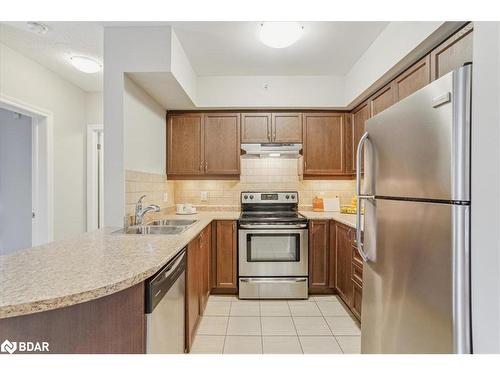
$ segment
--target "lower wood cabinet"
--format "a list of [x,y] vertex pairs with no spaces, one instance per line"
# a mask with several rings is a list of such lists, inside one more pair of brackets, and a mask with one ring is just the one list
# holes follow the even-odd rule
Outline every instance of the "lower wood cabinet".
[[216,234],[215,245],[215,262],[211,263],[213,264],[212,272],[214,272],[213,287],[216,292],[220,292],[235,293],[237,290],[237,228],[236,221],[232,220],[220,220],[215,223],[216,227],[215,234]]
[[354,316],[361,320],[362,283],[363,263],[354,244],[355,229],[351,227],[332,220],[311,220],[309,224],[309,290],[310,294],[336,293],[351,310]]
[[206,306],[210,292],[210,278],[211,258],[210,260],[211,252],[211,223],[200,233],[200,261],[201,265],[200,276],[200,314],[202,315]]
[[335,236],[336,280],[335,284],[337,292],[344,302],[349,306],[352,304],[352,285],[351,276],[352,272],[351,268],[352,264],[352,254],[351,249],[352,233],[353,229],[340,223],[335,223]]

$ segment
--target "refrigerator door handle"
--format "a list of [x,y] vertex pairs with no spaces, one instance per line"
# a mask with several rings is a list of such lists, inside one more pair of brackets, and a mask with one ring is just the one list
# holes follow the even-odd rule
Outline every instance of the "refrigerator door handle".
[[358,144],[357,148],[356,171],[356,193],[357,199],[356,222],[356,246],[359,254],[365,262],[368,261],[368,257],[363,249],[363,245],[361,239],[362,235],[361,220],[361,201],[364,199],[373,199],[376,197],[372,194],[361,194],[361,164],[363,147],[365,142],[369,140],[369,136],[366,131],[361,138]]

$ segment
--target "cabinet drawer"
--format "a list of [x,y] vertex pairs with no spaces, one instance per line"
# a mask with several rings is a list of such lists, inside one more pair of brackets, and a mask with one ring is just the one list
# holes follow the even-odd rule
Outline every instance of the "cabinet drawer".
[[352,265],[352,280],[361,286],[362,286],[363,280],[363,271],[362,267],[358,266],[357,264],[353,262]]
[[353,263],[355,263],[357,265],[362,268],[363,266],[363,261],[355,245],[353,245],[352,248],[352,255]]

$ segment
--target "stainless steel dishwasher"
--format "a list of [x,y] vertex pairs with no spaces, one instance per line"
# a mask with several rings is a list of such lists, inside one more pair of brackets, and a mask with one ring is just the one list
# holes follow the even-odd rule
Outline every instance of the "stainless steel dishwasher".
[[176,354],[185,352],[185,280],[186,258],[186,249],[183,249],[179,254],[146,282],[146,352],[149,354]]

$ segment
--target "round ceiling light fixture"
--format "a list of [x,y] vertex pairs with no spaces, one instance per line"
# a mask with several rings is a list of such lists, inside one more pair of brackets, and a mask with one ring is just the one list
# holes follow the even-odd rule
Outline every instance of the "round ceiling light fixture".
[[71,64],[77,69],[85,73],[95,73],[101,70],[102,69],[102,65],[97,61],[91,58],[83,56],[71,56],[70,59]]
[[274,48],[284,48],[289,46],[296,42],[300,38],[302,34],[303,28],[298,22],[265,22],[260,24],[260,38],[263,43],[268,46]]

